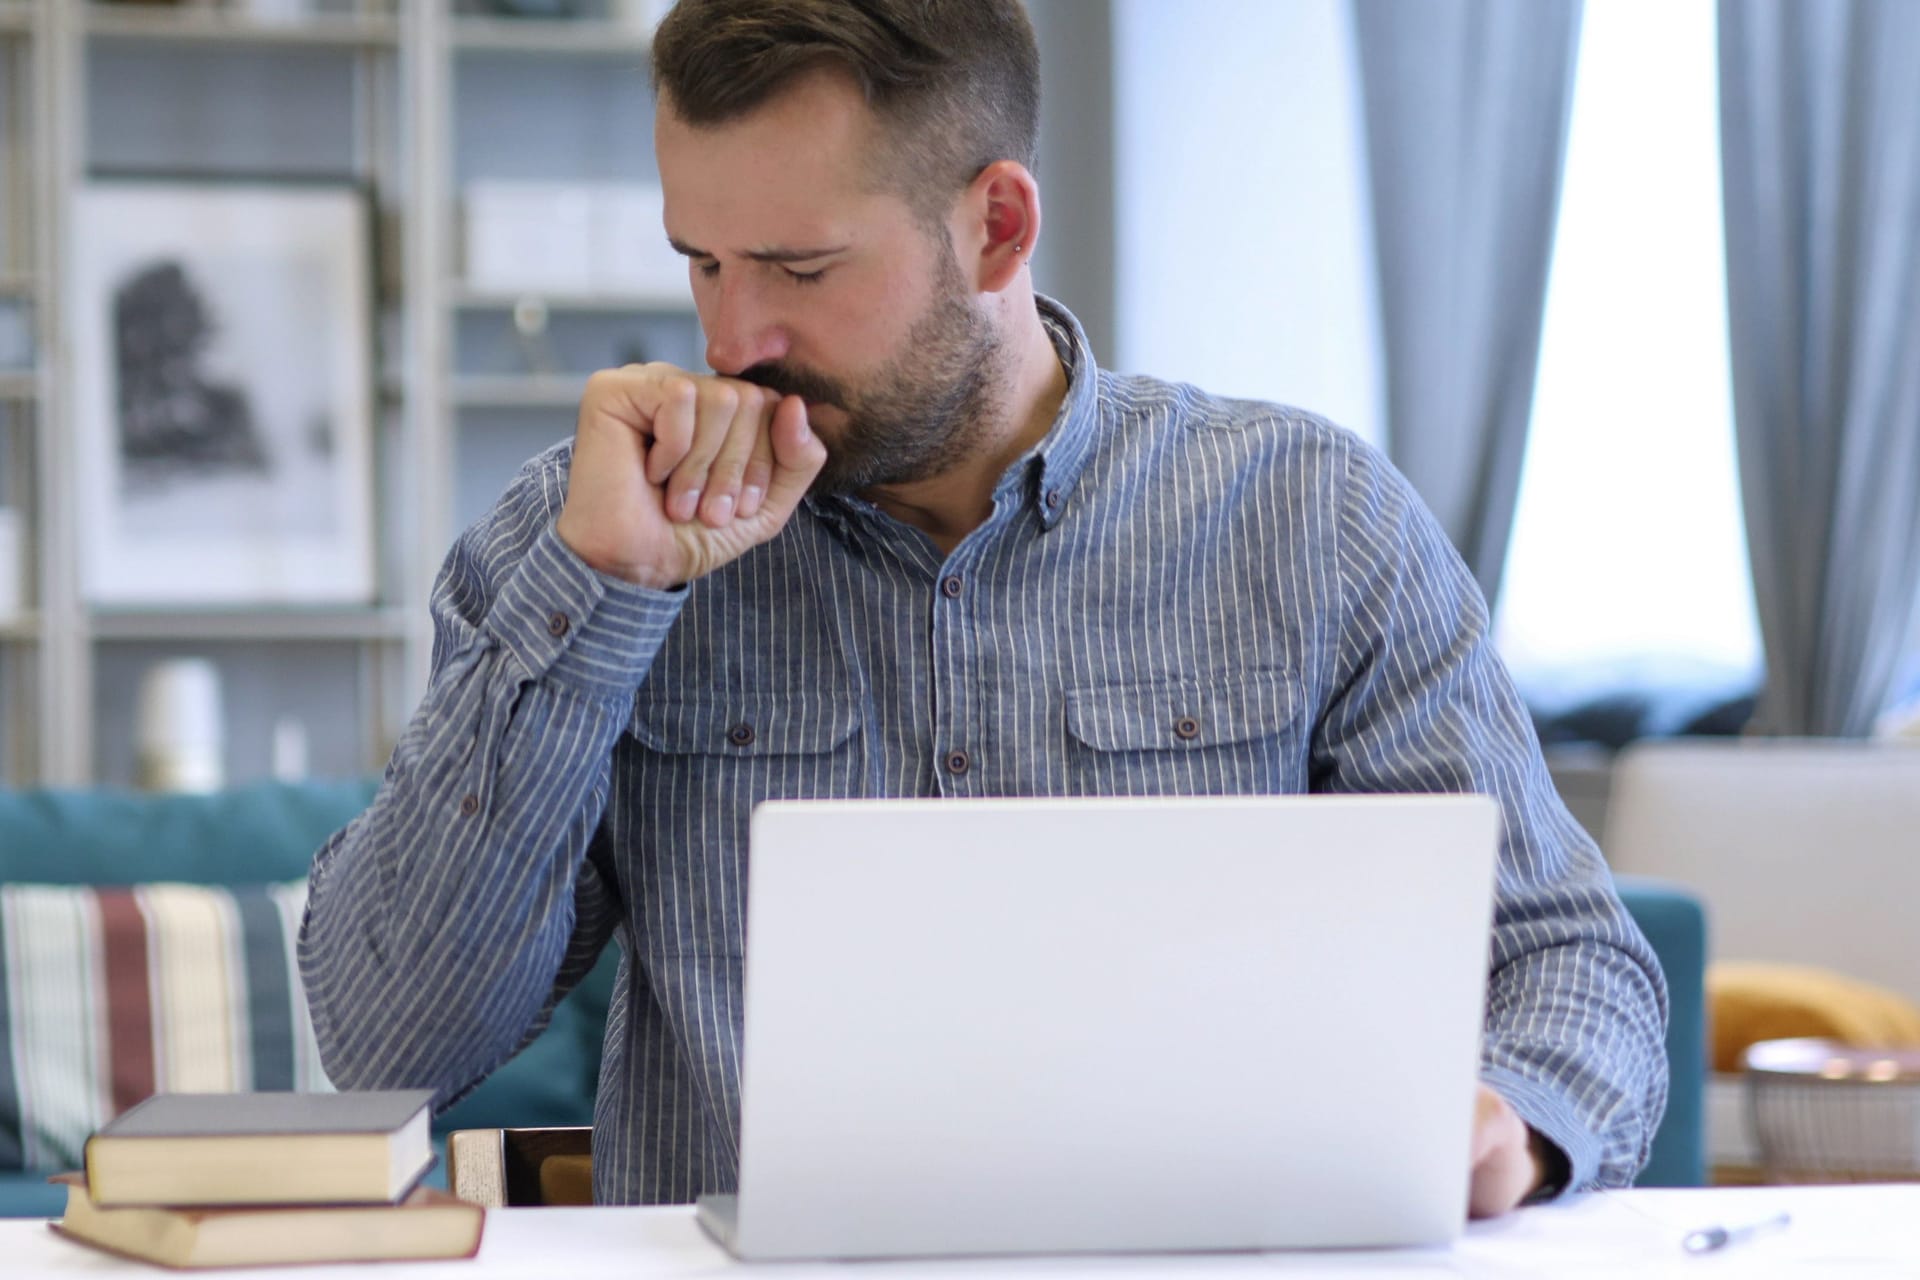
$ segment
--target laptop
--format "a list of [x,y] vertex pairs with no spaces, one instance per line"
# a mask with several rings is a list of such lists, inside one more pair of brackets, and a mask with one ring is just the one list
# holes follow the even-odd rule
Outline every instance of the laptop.
[[698,1220],[730,1253],[747,1260],[1407,1246],[1447,1243],[1462,1230],[1486,980],[1498,807],[1479,796],[1386,796],[770,802],[756,808],[750,832],[739,1193],[700,1199]]

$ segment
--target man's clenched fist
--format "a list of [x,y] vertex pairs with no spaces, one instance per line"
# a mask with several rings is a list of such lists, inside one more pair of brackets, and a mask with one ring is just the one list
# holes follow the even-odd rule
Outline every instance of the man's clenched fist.
[[804,401],[735,379],[690,373],[662,363],[605,370],[590,377],[580,408],[567,496],[555,529],[571,549],[596,570],[641,585],[667,589],[703,576],[775,535],[784,526],[826,460],[826,448],[809,427]]

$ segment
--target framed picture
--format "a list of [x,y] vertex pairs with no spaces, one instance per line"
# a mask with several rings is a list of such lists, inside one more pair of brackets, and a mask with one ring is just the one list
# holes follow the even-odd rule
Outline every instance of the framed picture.
[[81,588],[89,602],[109,606],[244,606],[366,603],[375,593],[371,497],[373,312],[369,201],[363,188],[349,184],[100,179],[77,192],[72,247],[71,327],[75,428],[81,485]]

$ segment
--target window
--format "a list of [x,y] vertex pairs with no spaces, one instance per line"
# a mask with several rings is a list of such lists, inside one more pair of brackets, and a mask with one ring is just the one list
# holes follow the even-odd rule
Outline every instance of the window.
[[1611,0],[1585,9],[1566,170],[1531,427],[1495,636],[1523,689],[1538,702],[1630,686],[1741,691],[1756,684],[1760,663],[1735,462],[1726,324],[1713,0]]

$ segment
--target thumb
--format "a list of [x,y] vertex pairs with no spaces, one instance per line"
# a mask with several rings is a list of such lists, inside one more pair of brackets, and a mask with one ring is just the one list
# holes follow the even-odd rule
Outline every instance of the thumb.
[[1524,1137],[1524,1125],[1506,1102],[1496,1093],[1482,1084],[1477,1091],[1470,1158],[1475,1167],[1500,1148]]
[[773,472],[763,508],[771,508],[777,519],[784,521],[805,494],[827,460],[826,447],[809,425],[804,399],[791,395],[782,398],[776,409],[768,431],[773,455]]

